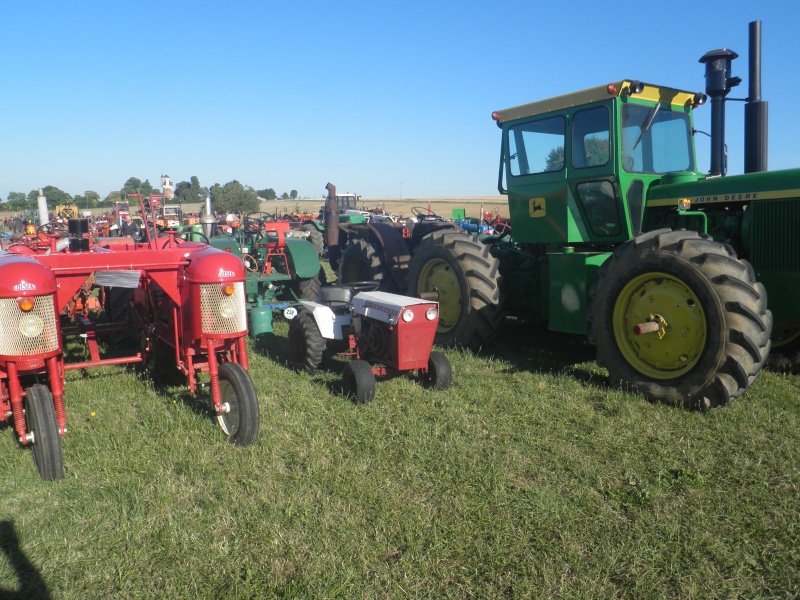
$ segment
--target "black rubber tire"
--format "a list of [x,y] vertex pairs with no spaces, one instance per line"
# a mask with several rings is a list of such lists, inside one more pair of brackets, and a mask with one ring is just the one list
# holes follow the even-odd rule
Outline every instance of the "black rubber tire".
[[326,346],[325,341],[322,337],[312,314],[306,310],[302,310],[290,321],[288,335],[288,352],[290,363],[297,372],[304,371],[312,375],[317,374]]
[[[723,406],[746,391],[763,367],[770,349],[769,337],[772,318],[766,307],[766,296],[763,286],[756,282],[751,264],[738,259],[730,246],[714,242],[710,236],[691,231],[662,229],[638,236],[621,245],[602,266],[590,291],[589,318],[589,342],[597,344],[597,363],[608,369],[610,384],[642,393],[651,400],[701,410]],[[696,356],[667,357],[670,350],[681,347],[681,336],[686,337],[688,332],[666,329],[663,362],[689,360],[679,368],[669,368],[650,359],[653,354],[649,339],[632,336],[617,315],[644,297],[645,290],[656,301],[668,298],[659,286],[676,286],[693,297],[674,304],[664,301],[648,310],[665,315],[666,323],[679,322],[682,313],[696,313],[694,298],[699,302],[705,327],[704,340],[698,343]],[[641,357],[640,366],[651,371],[649,376],[626,359],[621,347],[631,356]],[[644,322],[649,316],[629,313],[629,320]],[[630,282],[634,287],[623,291]]]
[[307,223],[302,225],[300,229],[309,233],[308,240],[314,247],[319,257],[324,253],[324,237],[321,231],[320,231],[312,224]]
[[290,284],[294,292],[300,300],[318,301],[321,284],[318,272],[314,277],[308,278],[296,278]]
[[33,433],[33,454],[36,467],[42,480],[49,481],[63,479],[64,473],[62,449],[56,414],[52,394],[46,385],[36,384],[28,388],[25,400],[27,425],[29,432]]
[[244,446],[251,444],[256,440],[260,426],[260,411],[256,389],[248,372],[238,363],[226,362],[219,365],[219,377],[221,402],[229,404],[230,411],[216,416],[218,424],[227,437],[229,442],[235,445]]
[[343,252],[340,262],[338,276],[338,285],[345,285],[351,282],[360,281],[373,281],[380,282],[379,291],[396,292],[396,287],[394,281],[384,260],[382,253],[377,250],[374,245],[363,239],[355,239],[349,241]]
[[[412,256],[408,277],[408,296],[419,297],[420,293],[438,291],[440,316],[434,343],[445,346],[464,346],[476,350],[490,343],[496,334],[504,318],[501,301],[500,286],[499,261],[490,254],[490,248],[468,235],[450,231],[432,233],[420,242]],[[454,284],[447,289],[438,287],[436,279],[429,273],[434,264]]]
[[440,352],[436,351],[431,351],[428,363],[427,372],[420,372],[420,380],[424,388],[439,390],[446,390],[452,385],[452,368],[450,363],[446,356]]
[[777,331],[773,330],[772,345],[772,349],[767,362],[767,367],[774,371],[796,374],[800,373],[800,337],[796,328],[789,328]]
[[356,359],[347,363],[343,372],[343,379],[345,394],[355,403],[360,404],[364,404],[372,401],[375,397],[376,381],[370,365],[365,360]]

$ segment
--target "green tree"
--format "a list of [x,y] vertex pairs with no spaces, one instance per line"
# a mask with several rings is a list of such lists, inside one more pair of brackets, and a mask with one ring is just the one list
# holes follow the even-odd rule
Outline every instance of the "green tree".
[[181,203],[202,203],[208,194],[208,188],[200,185],[199,180],[197,176],[192,176],[189,181],[183,181],[178,184],[175,189],[175,196]]
[[17,211],[22,210],[28,206],[28,200],[26,194],[22,192],[9,192],[7,202],[4,208],[10,211]]
[[134,194],[138,193],[141,194],[142,198],[146,200],[152,193],[158,193],[159,191],[150,184],[149,179],[142,182],[139,178],[131,177],[126,181],[121,190],[120,193],[123,199],[127,198],[127,194]]
[[293,190],[295,189],[291,190],[289,196],[291,199],[295,199],[298,197],[298,193],[297,190]]
[[289,199],[289,194],[285,192],[283,192],[280,197],[283,200],[285,200]]
[[239,181],[234,180],[222,186],[215,184],[210,191],[215,211],[223,212],[238,212],[244,214],[258,211],[260,207],[260,202],[255,190],[251,187],[242,185]]
[[547,172],[558,171],[562,169],[564,165],[564,146],[558,146],[550,150],[545,160],[545,171]]
[[267,188],[265,189],[257,191],[258,196],[266,200],[275,200],[277,197],[275,190],[271,188]]
[[[73,200],[71,195],[56,187],[48,185],[42,188],[43,195],[46,197],[48,209],[53,209],[58,205],[65,205],[73,204]],[[30,191],[27,198],[28,202],[28,208],[37,208],[38,206],[39,189],[35,189]]]

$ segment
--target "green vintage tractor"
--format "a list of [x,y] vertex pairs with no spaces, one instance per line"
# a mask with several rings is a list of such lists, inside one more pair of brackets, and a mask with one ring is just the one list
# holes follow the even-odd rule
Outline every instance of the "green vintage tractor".
[[[629,79],[493,113],[493,118],[502,131],[499,190],[508,196],[511,228],[503,235],[483,238],[491,257],[459,252],[459,234],[441,233],[420,244],[407,277],[411,294],[445,296],[460,289],[456,324],[444,324],[443,330],[469,323],[481,341],[491,337],[500,325],[499,313],[545,319],[551,330],[586,335],[597,347],[597,362],[608,369],[612,384],[643,393],[650,399],[703,410],[726,404],[746,391],[766,363],[797,374],[800,363],[800,168],[766,173],[766,104],[760,99],[760,23],[751,23],[750,92],[746,109],[746,174],[725,177],[724,105],[728,92],[741,81],[731,75],[731,63],[738,55],[728,50],[711,51],[701,58],[706,70],[706,93],[687,92]],[[693,111],[711,98],[711,171],[707,176],[696,171]],[[503,305],[484,296],[500,286]]]
[[212,215],[209,198],[199,224],[183,227],[179,235],[184,239],[203,242],[241,258],[246,271],[245,294],[247,302],[249,334],[254,337],[271,332],[273,311],[288,311],[287,316],[298,306],[300,300],[316,300],[320,289],[320,263],[317,248],[306,232],[291,229],[289,221],[273,221],[270,215],[263,213],[252,213],[243,217],[236,227],[223,227],[217,224],[214,216],[208,218],[204,215]]

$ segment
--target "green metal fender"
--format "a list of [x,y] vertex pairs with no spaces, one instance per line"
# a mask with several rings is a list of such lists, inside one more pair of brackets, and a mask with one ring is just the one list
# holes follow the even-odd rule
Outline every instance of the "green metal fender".
[[305,279],[313,277],[319,273],[320,269],[320,264],[318,255],[316,250],[312,244],[306,240],[302,239],[285,238],[285,243],[286,247],[285,251],[294,267],[295,273],[298,278]]

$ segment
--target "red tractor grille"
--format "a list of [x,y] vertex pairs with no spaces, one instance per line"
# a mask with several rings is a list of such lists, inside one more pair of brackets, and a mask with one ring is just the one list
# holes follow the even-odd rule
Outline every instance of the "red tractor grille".
[[13,357],[20,356],[30,356],[53,351],[59,349],[59,342],[54,301],[52,295],[34,296],[34,308],[28,312],[23,312],[15,298],[0,299],[0,332],[0,355]]
[[202,325],[202,333],[207,334],[227,334],[240,333],[247,330],[246,309],[244,287],[244,282],[234,282],[234,294],[228,296],[224,295],[221,283],[205,284],[200,285]]

